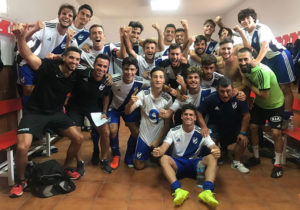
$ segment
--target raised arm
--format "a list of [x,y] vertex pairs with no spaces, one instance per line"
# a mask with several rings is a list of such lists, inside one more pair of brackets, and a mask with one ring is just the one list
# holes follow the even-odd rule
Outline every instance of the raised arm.
[[27,24],[17,24],[12,27],[12,31],[15,35],[18,43],[18,49],[20,53],[21,57],[23,57],[31,68],[34,70],[37,70],[40,66],[42,63],[41,59],[34,54],[32,52],[28,46],[26,42],[25,37],[29,29],[29,25]]
[[28,42],[31,38],[34,33],[44,28],[45,26],[43,22],[39,20],[36,23],[28,24],[29,29],[26,34],[25,37],[26,42]]
[[122,26],[120,29],[120,51],[119,49],[116,53],[117,58],[124,59],[126,56],[126,49],[124,39],[124,29]]
[[133,49],[132,46],[132,44],[129,38],[129,34],[131,30],[131,28],[121,28],[121,29],[123,32],[123,38],[124,40],[125,48],[128,54],[129,54],[135,58],[137,58],[138,55],[136,53]]
[[[184,35],[183,48],[182,46],[183,53],[186,49],[187,47],[189,50],[190,45],[188,45],[191,37],[189,37],[189,32],[188,21],[186,19],[182,19],[181,22],[182,27],[184,28],[184,32],[185,36]],[[185,57],[187,58],[187,54]]]
[[164,47],[163,36],[161,29],[160,29],[158,24],[156,23],[151,26],[157,31],[158,39],[158,49],[157,51],[159,52],[164,51]]

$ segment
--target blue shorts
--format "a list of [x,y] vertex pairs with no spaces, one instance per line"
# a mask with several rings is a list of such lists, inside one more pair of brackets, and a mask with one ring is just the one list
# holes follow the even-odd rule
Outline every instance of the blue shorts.
[[152,149],[140,138],[142,137],[138,137],[137,144],[134,156],[134,159],[141,161],[149,160],[147,159],[149,158],[151,151],[152,153]]
[[279,84],[287,84],[292,82],[295,81],[294,66],[292,57],[289,51],[288,50],[284,50],[278,55],[270,59],[268,59],[264,58],[262,62],[264,64],[268,66],[275,74],[277,78]]
[[20,81],[22,85],[34,85],[35,83],[35,81],[37,77],[37,72],[31,69],[28,64],[23,64],[25,65],[19,66],[19,81]]
[[107,114],[109,120],[109,124],[117,123],[118,125],[120,122],[120,117],[122,117],[125,123],[133,122],[137,122],[139,121],[138,117],[138,113],[139,109],[134,110],[131,114],[127,115],[123,112],[125,111],[118,111],[114,109],[112,109],[108,111]]
[[191,178],[195,178],[197,174],[197,168],[198,162],[202,160],[202,157],[194,159],[179,158],[171,157],[175,162],[177,166],[177,170],[176,174],[177,178],[181,179],[182,178],[187,177]]

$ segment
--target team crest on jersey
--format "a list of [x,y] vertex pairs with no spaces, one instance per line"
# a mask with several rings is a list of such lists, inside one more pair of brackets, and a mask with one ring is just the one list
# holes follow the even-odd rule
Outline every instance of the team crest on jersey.
[[198,142],[198,138],[196,137],[195,136],[192,140],[193,144],[197,144]]
[[99,87],[100,92],[101,91],[105,88],[105,84],[101,84]]
[[215,110],[219,110],[219,107],[217,106],[216,105]]
[[209,46],[209,51],[212,51],[213,50],[213,46],[211,46],[210,48]]
[[257,37],[254,37],[253,40],[254,43],[258,42],[257,41]]
[[64,42],[61,46],[62,49],[65,49],[66,48],[66,44]]
[[88,82],[88,78],[84,78],[82,79],[86,82]]
[[140,152],[138,152],[137,155],[137,159],[140,159],[142,157],[142,153]]
[[50,37],[46,40],[51,41],[51,37]]
[[175,140],[177,141],[175,142],[180,142],[180,138],[179,138]]
[[79,35],[78,37],[78,41],[79,39],[80,41],[84,39],[84,36],[83,35]]
[[237,102],[233,102],[232,104],[232,108],[235,109],[237,108]]

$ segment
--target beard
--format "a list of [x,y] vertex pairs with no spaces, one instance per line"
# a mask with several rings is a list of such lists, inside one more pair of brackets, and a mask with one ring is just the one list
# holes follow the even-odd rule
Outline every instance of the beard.
[[250,65],[252,64],[248,64],[241,66],[240,64],[240,68],[243,73],[251,73],[252,66]]

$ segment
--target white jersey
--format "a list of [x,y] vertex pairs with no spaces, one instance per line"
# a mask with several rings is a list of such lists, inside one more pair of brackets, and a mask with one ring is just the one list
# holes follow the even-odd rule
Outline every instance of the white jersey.
[[277,55],[281,54],[282,51],[286,48],[280,44],[276,39],[271,30],[268,26],[265,25],[260,23],[256,23],[255,29],[250,33],[248,31],[244,30],[243,30],[245,35],[247,39],[251,44],[252,47],[259,53],[261,44],[265,41],[270,44],[267,53],[265,57],[268,59],[270,59],[276,56]]
[[175,100],[171,107],[169,108],[175,112],[183,106],[183,105],[188,104],[193,104],[196,108],[200,108],[199,107],[201,103],[204,99],[204,98],[208,96],[212,93],[216,91],[216,88],[212,87],[208,88],[201,88],[199,92],[196,94],[190,94],[188,89],[187,93],[188,99],[185,101],[180,101],[179,99],[175,99]]
[[188,62],[190,65],[191,66],[201,67],[201,63],[198,62],[191,58],[189,54],[188,57]]
[[31,38],[34,42],[38,42],[39,41],[41,46],[40,50],[37,56],[43,59],[46,55],[47,53],[51,53],[60,54],[64,52],[66,45],[66,37],[67,39],[66,33],[62,35],[57,31],[57,27],[59,23],[56,23],[44,22],[45,26],[44,28],[40,30],[33,34]]
[[155,69],[155,60],[154,58],[153,63],[150,64],[146,62],[145,57],[140,55],[137,55],[137,58],[136,58],[138,62],[139,70],[139,75],[142,76],[144,75],[142,74],[146,71],[151,71],[154,67]]
[[[109,68],[108,73],[113,74],[113,68],[112,59],[113,53],[112,53],[116,48],[111,42],[110,44],[104,45],[104,46],[101,50],[97,50],[91,49],[92,50],[88,53],[82,50],[81,57],[81,59],[87,63],[90,68],[93,68],[96,57],[100,54],[105,54],[109,56],[110,60],[110,64]],[[80,64],[78,68],[79,69],[86,69],[87,67],[81,64]]]
[[164,120],[161,118],[159,118],[159,111],[162,109],[167,109],[171,106],[172,102],[172,98],[168,93],[164,92],[157,98],[154,98],[151,92],[151,88],[148,88],[150,89],[140,91],[137,95],[139,99],[136,103],[137,107],[141,107],[141,120],[139,132],[139,135],[144,142],[149,146],[152,142],[158,138],[164,125]]
[[78,46],[80,48],[87,43],[90,46],[94,45],[93,44],[89,37],[89,31],[85,28],[80,29],[76,28],[74,24],[72,22],[72,25],[68,28],[71,30],[75,31],[75,34],[74,39],[75,39]]
[[192,159],[197,158],[199,154],[202,147],[203,146],[207,146],[208,148],[215,144],[213,140],[208,136],[204,138],[202,136],[200,133],[201,128],[195,125],[194,126],[194,130],[188,133],[183,130],[182,125],[178,125],[170,130],[167,135],[167,136],[164,141],[170,145],[174,144],[172,155],[174,157]]
[[220,78],[224,76],[223,75],[219,73],[215,72],[214,71],[212,80],[208,81],[203,79],[202,78],[200,84],[201,88],[208,88],[213,87],[217,88],[217,83]]
[[134,93],[137,89],[140,90],[140,89],[145,87],[149,87],[150,85],[149,81],[142,78],[143,77],[135,76],[135,77],[133,82],[129,84],[124,83],[121,74],[114,74],[116,75],[112,75],[113,79],[113,84],[111,88],[111,90],[113,94],[112,101],[110,105],[110,109],[114,109],[120,111],[124,111],[126,105],[129,101],[131,97],[132,93]]

